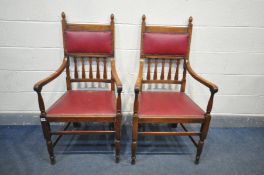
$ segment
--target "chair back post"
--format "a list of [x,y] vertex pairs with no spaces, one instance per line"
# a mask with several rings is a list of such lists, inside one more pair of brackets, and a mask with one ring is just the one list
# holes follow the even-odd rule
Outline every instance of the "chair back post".
[[[65,38],[64,34],[65,36],[64,32],[65,33],[64,31],[66,30],[67,26],[66,16],[64,12],[61,13],[62,20],[61,18],[62,32],[63,37],[64,39]],[[66,47],[65,40],[63,39],[63,43],[64,53],[64,58],[67,54],[66,53]]]
[[193,24],[192,23],[193,19],[192,16],[190,16],[188,22],[188,26],[187,30],[188,34],[188,47],[187,51],[188,50],[185,59],[184,57],[183,75],[182,82],[180,91],[183,92],[185,92],[186,82],[186,75],[187,71],[186,68],[187,70],[186,66],[187,62],[189,62],[190,46],[191,45],[192,31]]
[[144,34],[146,30],[146,16],[144,15],[142,15],[142,19],[141,30],[141,42],[140,49],[141,47],[140,52],[140,59],[144,59],[144,52],[143,54],[144,47],[144,43],[143,45],[144,39]]
[[67,58],[66,73],[66,81],[67,91],[72,89],[71,83],[70,80],[70,72],[69,68],[70,64],[69,61],[69,57],[66,52],[66,44],[64,39],[65,37],[65,30],[67,29],[67,25],[66,16],[64,12],[62,12],[61,15],[62,19],[61,20],[62,29],[63,41],[64,57],[65,58]]
[[[143,51],[144,47],[143,41],[144,43],[144,34],[146,30],[146,17],[144,13],[142,16],[141,32],[141,36],[140,51],[140,60],[143,60],[144,62],[144,55]],[[142,82],[139,89],[139,92],[143,91],[142,90]],[[142,79],[143,79],[143,77],[139,77]],[[139,68],[140,69],[141,69],[140,65]],[[144,69],[143,67],[142,69]]]
[[[115,56],[114,53],[115,40],[114,39],[115,32],[114,27],[114,14],[111,14],[110,18],[111,20],[111,24],[110,22],[112,34],[112,47],[113,45],[112,49],[112,53],[113,57]],[[111,72],[111,90],[114,91],[115,91],[115,84],[114,79],[112,74],[112,70]]]
[[189,37],[188,35],[188,50],[187,54],[186,59],[189,60],[190,49],[192,36],[192,32],[193,24],[192,25],[193,18],[194,17],[190,16],[188,22],[188,29],[187,29]]
[[110,18],[111,20],[111,24],[110,22],[112,34],[112,47],[113,45],[112,50],[112,57],[115,57],[114,49],[115,47],[115,33],[114,22],[115,24],[114,18],[114,14],[111,14]]

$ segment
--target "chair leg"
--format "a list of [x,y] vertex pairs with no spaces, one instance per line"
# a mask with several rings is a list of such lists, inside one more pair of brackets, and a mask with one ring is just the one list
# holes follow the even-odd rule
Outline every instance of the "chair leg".
[[210,114],[209,116],[208,114],[205,118],[205,122],[202,124],[201,129],[201,134],[200,139],[198,143],[197,151],[195,160],[195,164],[199,164],[200,157],[203,149],[205,139],[206,139],[208,132],[211,118]]
[[49,154],[50,162],[53,166],[56,162],[53,149],[53,145],[51,140],[50,125],[46,120],[45,118],[42,118],[43,121],[41,121],[42,128],[44,136],[46,141],[47,149]]
[[121,114],[119,114],[116,116],[116,120],[114,124],[115,130],[115,162],[118,163],[119,163],[120,159],[120,153],[121,145],[120,141],[121,135]]
[[138,117],[136,114],[133,118],[132,131],[132,141],[131,150],[132,154],[131,159],[131,164],[133,164],[133,166],[136,162],[136,151],[137,147],[138,133]]
[[200,139],[198,143],[197,152],[195,160],[195,164],[199,164],[200,156],[202,152],[204,144],[204,140],[202,140]]

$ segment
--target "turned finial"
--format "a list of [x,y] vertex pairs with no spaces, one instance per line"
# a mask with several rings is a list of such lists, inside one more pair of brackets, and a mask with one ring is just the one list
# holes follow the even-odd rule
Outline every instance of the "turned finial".
[[191,15],[189,18],[189,23],[192,23],[193,19],[193,17]]
[[114,14],[110,14],[112,15],[110,17],[112,22],[114,19]]
[[142,21],[145,21],[146,19],[146,17],[144,13],[142,16]]
[[62,11],[61,16],[64,20],[66,17],[65,13],[63,12]]

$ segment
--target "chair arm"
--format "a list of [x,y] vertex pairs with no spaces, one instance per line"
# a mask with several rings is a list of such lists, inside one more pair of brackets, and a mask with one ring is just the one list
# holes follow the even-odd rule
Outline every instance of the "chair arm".
[[34,85],[34,89],[36,92],[40,92],[43,86],[44,86],[59,76],[64,70],[67,64],[67,60],[68,59],[64,58],[62,63],[58,69],[52,74],[46,78],[42,80],[41,80]]
[[135,93],[137,93],[141,90],[142,78],[143,74],[144,60],[140,60],[139,72],[138,75],[135,85]]
[[205,79],[200,76],[195,72],[193,70],[191,67],[190,63],[188,62],[187,61],[186,66],[187,70],[193,78],[197,80],[199,82],[206,86],[210,89],[211,93],[207,106],[206,111],[206,115],[210,115],[212,109],[214,97],[214,95],[217,91],[218,93],[218,87],[216,85],[209,81]]
[[112,57],[111,62],[111,69],[113,78],[116,84],[118,93],[121,93],[122,91],[122,84],[118,76],[115,65],[115,61]]
[[187,70],[192,77],[202,84],[208,87],[212,93],[214,93],[218,92],[218,87],[216,85],[209,81],[205,79],[200,76],[195,72],[194,71],[191,66],[189,62],[187,62],[186,65]]

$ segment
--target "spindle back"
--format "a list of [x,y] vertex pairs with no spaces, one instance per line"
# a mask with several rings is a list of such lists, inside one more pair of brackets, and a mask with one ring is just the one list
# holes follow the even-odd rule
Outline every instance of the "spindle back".
[[67,23],[65,14],[63,11],[61,20],[62,26],[64,53],[68,63],[66,69],[67,79],[67,90],[71,90],[72,86],[71,83],[76,82],[98,82],[111,83],[111,89],[114,90],[114,81],[111,75],[107,75],[109,74],[107,68],[112,67],[106,65],[109,65],[110,59],[114,59],[114,15],[112,14],[110,18],[111,20],[110,25],[79,24]]
[[[144,14],[142,17],[141,40],[141,52],[140,50],[141,59],[145,60],[146,74],[142,79],[142,83],[150,84],[154,83],[179,84],[181,85],[181,91],[184,92],[185,91],[186,77],[186,70],[185,66],[186,62],[189,58],[189,54],[191,41],[192,31],[192,17],[189,17],[189,21],[188,26],[184,27],[176,27],[154,26],[146,26],[146,18]],[[182,79],[179,78],[180,70],[182,70]],[[159,69],[159,64],[162,69]],[[179,67],[182,66],[182,68]]]

